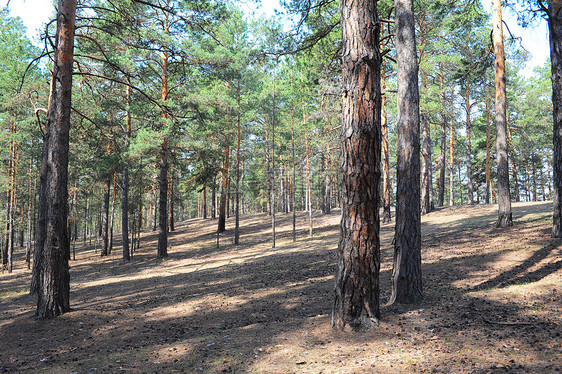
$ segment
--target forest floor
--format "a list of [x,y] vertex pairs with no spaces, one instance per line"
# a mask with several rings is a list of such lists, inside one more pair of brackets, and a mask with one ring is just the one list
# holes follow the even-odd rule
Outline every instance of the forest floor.
[[[0,372],[97,373],[530,373],[550,373],[562,371],[562,241],[550,238],[552,204],[548,203],[513,203],[514,227],[495,229],[496,206],[466,206],[440,209],[423,217],[423,272],[425,299],[418,305],[382,305],[380,328],[361,332],[341,332],[331,329],[330,320],[339,229],[339,212],[329,215],[314,214],[314,237],[309,239],[306,213],[298,214],[298,242],[291,241],[291,215],[278,214],[277,247],[271,248],[269,218],[262,214],[241,217],[241,245],[233,245],[233,218],[227,221],[228,231],[220,238],[220,248],[216,248],[215,221],[195,219],[180,223],[170,235],[169,259],[156,260],[156,234],[146,232],[132,262],[123,265],[117,242],[112,255],[102,258],[93,249],[78,246],[76,260],[71,262],[71,312],[49,321],[34,319],[34,298],[27,295],[31,277],[19,249],[15,273],[0,275]],[[394,223],[381,225],[381,301],[388,299]]]

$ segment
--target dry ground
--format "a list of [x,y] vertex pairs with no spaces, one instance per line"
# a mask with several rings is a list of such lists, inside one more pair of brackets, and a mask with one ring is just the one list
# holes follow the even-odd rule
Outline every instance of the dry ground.
[[[34,318],[34,300],[26,294],[31,277],[20,260],[14,273],[0,275],[0,372],[97,373],[411,373],[550,373],[562,370],[561,318],[562,242],[550,238],[551,203],[518,203],[514,205],[515,227],[504,229],[494,229],[496,206],[446,207],[423,217],[423,266],[425,298],[421,305],[383,306],[381,326],[373,331],[343,333],[332,330],[329,323],[340,217],[336,214],[314,217],[315,231],[313,239],[307,238],[306,216],[300,213],[298,242],[290,241],[290,215],[281,215],[277,248],[270,248],[269,219],[263,215],[243,216],[241,246],[232,245],[232,220],[227,221],[228,232],[222,236],[220,248],[216,249],[215,222],[199,219],[183,222],[170,237],[169,259],[156,260],[155,235],[148,232],[130,264],[121,263],[118,246],[110,257],[101,258],[90,248],[78,248],[76,261],[71,262],[71,303],[73,311],[53,320],[39,321]],[[391,245],[393,224],[382,225],[382,300],[388,296],[392,253]]]

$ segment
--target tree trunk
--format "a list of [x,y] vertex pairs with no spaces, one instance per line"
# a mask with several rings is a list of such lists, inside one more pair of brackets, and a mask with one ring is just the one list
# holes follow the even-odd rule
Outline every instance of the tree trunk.
[[389,302],[407,303],[418,302],[423,296],[421,266],[421,226],[420,203],[420,154],[419,133],[420,129],[419,106],[418,72],[413,9],[413,0],[395,0],[396,23],[397,79],[398,120],[396,125],[397,137],[397,181],[396,224],[391,296]]
[[487,123],[486,142],[486,195],[485,200],[486,198],[486,204],[490,204],[490,197],[491,185],[490,187],[491,179],[491,115],[490,100],[486,98],[486,119]]
[[239,218],[240,212],[240,174],[241,152],[241,104],[240,81],[238,78],[237,85],[237,103],[238,107],[237,116],[237,148],[236,171],[235,200],[235,225],[234,242],[237,246],[239,244],[240,230]]
[[161,146],[160,172],[159,181],[160,194],[159,197],[159,216],[158,239],[158,251],[157,258],[164,258],[168,256],[167,249],[167,236],[168,224],[167,220],[168,216],[167,208],[168,186],[168,142],[166,139]]
[[450,117],[450,122],[449,129],[450,133],[449,146],[450,159],[449,164],[449,206],[454,206],[454,86],[452,86],[451,89]]
[[[431,171],[432,167],[431,158],[431,144],[430,121],[429,113],[425,111],[421,113],[422,137],[422,148],[421,181],[421,214],[427,214],[433,210],[432,191],[433,186],[432,185]],[[427,92],[429,91],[427,74],[422,71],[421,80]]]
[[275,69],[274,67],[273,78],[273,96],[272,119],[272,130],[271,153],[271,161],[272,165],[271,176],[272,179],[271,184],[271,199],[272,235],[272,248],[276,248],[276,219],[275,212],[276,214],[275,197],[275,119],[275,104],[276,106],[275,97],[275,88],[276,78]]
[[229,139],[226,137],[224,146],[223,147],[223,155],[224,159],[223,162],[222,179],[220,201],[219,213],[218,224],[218,228],[217,230],[220,234],[226,230],[226,212],[228,184],[228,173],[230,161],[229,159],[230,153]]
[[215,176],[213,181],[211,195],[211,218],[212,220],[216,219],[216,176]]
[[203,212],[203,219],[207,219],[207,187],[206,183],[203,187],[203,204],[202,208]]
[[466,111],[466,151],[467,173],[468,204],[473,206],[474,202],[474,194],[472,178],[473,171],[472,168],[472,160],[471,137],[471,131],[472,127],[471,120],[471,114],[470,93],[469,81],[467,76],[466,81],[465,99]]
[[109,176],[106,181],[105,189],[104,194],[103,208],[102,217],[102,244],[101,255],[102,257],[108,255],[109,233],[109,206],[111,186],[111,179]]
[[67,228],[68,206],[68,157],[71,102],[73,51],[76,9],[76,0],[59,0],[57,10],[57,29],[55,37],[55,51],[53,57],[53,74],[47,118],[45,126],[46,131],[44,136],[43,159],[41,174],[37,245],[34,256],[34,278],[36,278],[37,308],[36,315],[40,318],[52,318],[70,310],[70,276],[68,262],[70,244]]
[[390,190],[390,169],[389,150],[388,127],[387,106],[386,81],[384,75],[381,75],[381,89],[382,93],[381,104],[381,109],[382,113],[381,118],[382,142],[383,172],[383,223],[387,223],[391,222],[391,213]]
[[175,200],[174,195],[174,189],[175,185],[174,180],[174,175],[173,168],[171,173],[170,171],[169,184],[169,207],[168,211],[169,215],[169,231],[171,232],[175,231],[174,207]]
[[442,111],[441,128],[441,142],[440,146],[439,169],[438,197],[438,206],[444,206],[445,188],[446,160],[447,140],[447,117],[445,113],[445,98],[444,83],[443,64],[441,61],[439,66],[440,72],[439,76],[440,78],[440,90],[442,91],[441,98]]
[[[129,164],[127,159],[124,158],[122,176],[122,215],[121,219],[122,225],[122,249],[123,261],[126,262],[130,261],[129,236]],[[130,145],[131,127],[131,113],[130,109],[131,101],[131,89],[128,85],[126,91],[127,109],[125,135],[125,151],[127,151]]]
[[553,215],[553,227],[552,236],[558,238],[562,238],[562,3],[558,0],[548,0],[548,19],[550,48],[552,84],[553,124],[553,179],[552,183]]
[[307,184],[307,208],[309,219],[309,237],[312,238],[313,234],[313,230],[312,207],[312,197],[311,174],[310,161],[309,154],[309,150],[308,133],[305,129],[305,138],[306,154]]
[[495,59],[496,116],[496,132],[497,176],[498,200],[498,219],[496,225],[498,227],[507,227],[513,225],[510,196],[509,180],[508,159],[507,132],[506,109],[506,89],[505,64],[501,7],[501,0],[494,0],[493,5],[493,39]]
[[338,250],[338,263],[332,319],[332,326],[339,329],[348,329],[371,328],[378,325],[380,316],[379,305],[379,271],[380,267],[379,210],[379,192],[381,141],[380,124],[381,109],[379,40],[380,26],[375,2],[360,2],[349,0],[341,0],[340,6],[342,33],[343,96],[342,105],[343,112],[341,140],[342,154],[343,198],[342,209],[341,232]]

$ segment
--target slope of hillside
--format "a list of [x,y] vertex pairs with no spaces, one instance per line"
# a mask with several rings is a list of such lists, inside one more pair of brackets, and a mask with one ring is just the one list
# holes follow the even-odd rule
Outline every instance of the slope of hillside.
[[[90,248],[78,248],[77,260],[71,262],[71,303],[73,311],[51,321],[34,320],[34,300],[26,294],[31,276],[19,260],[15,273],[0,275],[0,372],[99,373],[164,373],[168,372],[239,373],[395,373],[399,372],[546,373],[561,370],[562,299],[559,288],[562,280],[562,242],[550,238],[551,203],[514,203],[515,227],[504,229],[494,229],[496,206],[446,207],[423,217],[423,266],[425,298],[422,304],[383,306],[381,326],[372,332],[341,333],[329,327],[340,216],[314,214],[314,238],[308,239],[307,215],[299,213],[297,243],[291,242],[290,215],[279,214],[277,249],[270,248],[269,218],[262,214],[242,217],[241,246],[232,245],[233,221],[227,221],[228,232],[221,236],[218,249],[214,221],[198,219],[182,223],[170,237],[169,260],[156,260],[156,235],[147,232],[131,263],[121,264],[118,247],[111,256],[102,258]],[[392,254],[391,242],[394,223],[382,226],[382,261],[381,276],[383,300],[388,296]]]

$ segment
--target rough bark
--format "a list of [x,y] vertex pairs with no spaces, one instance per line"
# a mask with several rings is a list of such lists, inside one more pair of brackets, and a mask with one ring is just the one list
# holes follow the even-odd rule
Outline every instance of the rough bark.
[[548,0],[548,20],[550,47],[551,67],[552,93],[553,115],[553,178],[552,182],[553,216],[553,227],[552,236],[558,238],[562,238],[562,2],[559,0]]
[[343,188],[341,234],[338,249],[338,265],[336,277],[335,296],[332,317],[332,325],[339,329],[349,329],[370,328],[376,326],[380,317],[379,304],[379,271],[380,267],[379,216],[379,192],[381,143],[380,123],[381,107],[380,74],[381,59],[379,49],[380,25],[375,1],[360,2],[349,0],[341,0],[340,7],[343,41],[342,50],[343,90],[342,107],[343,111],[341,140]]
[[396,24],[397,76],[397,86],[398,118],[396,126],[397,136],[397,189],[395,238],[391,296],[389,302],[407,303],[418,302],[423,296],[421,266],[421,225],[420,202],[420,151],[419,136],[420,128],[418,74],[413,8],[413,0],[395,0]]
[[34,258],[37,281],[37,310],[36,315],[40,318],[52,318],[70,310],[70,276],[68,262],[70,244],[67,227],[68,207],[68,159],[73,59],[73,52],[76,10],[76,0],[59,0],[57,10],[57,29],[55,37],[55,51],[53,55],[53,76],[51,86],[50,98],[45,129],[39,200],[38,237]]
[[493,39],[495,59],[496,117],[496,146],[497,164],[498,214],[497,227],[507,227],[513,225],[511,207],[509,181],[508,158],[507,133],[506,108],[506,93],[505,62],[503,36],[503,30],[501,8],[501,0],[494,0],[493,7]]

